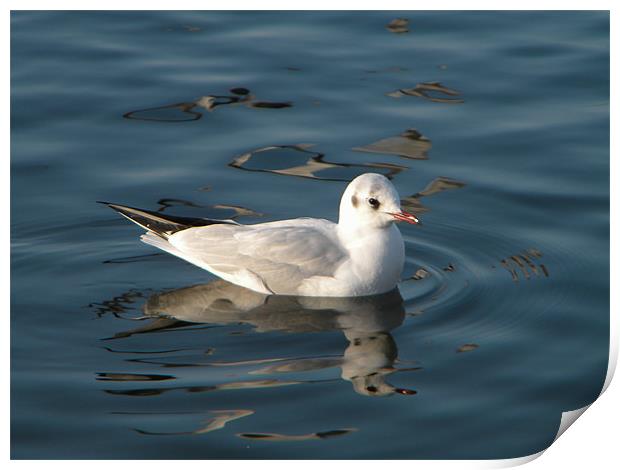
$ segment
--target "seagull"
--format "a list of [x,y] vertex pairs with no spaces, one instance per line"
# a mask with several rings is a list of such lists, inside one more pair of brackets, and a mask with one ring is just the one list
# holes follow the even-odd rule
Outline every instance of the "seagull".
[[322,297],[353,297],[374,295],[388,292],[395,288],[400,279],[404,263],[404,242],[395,222],[401,221],[419,225],[418,217],[402,210],[397,190],[385,176],[367,172],[352,180],[344,191],[340,202],[338,223],[323,219],[301,218],[248,225],[243,225],[234,221],[171,216],[151,211],[100,201],[147,231],[140,240],[198,266],[227,281],[262,294]]

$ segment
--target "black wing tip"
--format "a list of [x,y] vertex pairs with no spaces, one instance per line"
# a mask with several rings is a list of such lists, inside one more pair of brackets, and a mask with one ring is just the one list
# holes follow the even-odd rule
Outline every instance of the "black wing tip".
[[123,207],[118,204],[106,201],[103,201],[97,200],[96,203],[100,204],[105,205],[112,208],[117,207]]
[[152,210],[140,209],[134,207],[102,201],[96,201],[96,202],[107,206],[146,230],[155,234],[165,239],[173,233],[193,227],[201,227],[216,224],[238,224],[235,222],[210,219],[179,216],[174,216],[157,212]]
[[121,212],[124,210],[126,211],[131,210],[141,210],[136,208],[115,203],[104,201],[95,201],[95,202],[100,204],[105,205],[116,211]]

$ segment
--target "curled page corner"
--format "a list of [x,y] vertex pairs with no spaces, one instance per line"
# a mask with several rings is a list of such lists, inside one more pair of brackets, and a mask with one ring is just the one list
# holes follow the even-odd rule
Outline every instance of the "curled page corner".
[[[519,466],[532,461],[541,456],[549,447],[555,443],[564,432],[595,402],[593,402],[583,407],[562,413],[559,428],[550,446],[536,453],[526,456],[509,459],[505,459],[489,461],[486,468],[506,468]],[[613,320],[610,323],[610,349],[607,372],[605,380],[600,392],[599,397],[607,390],[613,378],[617,364],[618,356],[618,342],[614,338],[618,337],[614,333],[616,326]]]
[[561,418],[560,424],[556,435],[553,441],[554,442],[584,413],[584,412],[592,405],[590,404],[575,410],[567,411],[563,412]]
[[551,444],[546,448],[536,453],[527,456],[497,461],[495,468],[503,468],[519,466],[532,461],[540,457],[570,426],[592,405],[590,404],[578,409],[562,412],[561,418],[558,430]]
[[520,466],[530,462],[536,459],[544,453],[546,449],[526,456],[506,459],[497,460],[490,462],[488,468],[507,468]]
[[[508,459],[489,461],[487,468],[506,468],[519,466],[531,462],[539,457],[558,440],[561,435],[593,404],[591,403],[578,409],[562,412],[561,418],[558,430],[550,446],[536,453],[526,456]],[[599,395],[599,397],[603,394],[608,387],[611,380],[614,374],[617,357],[611,350],[610,355],[607,376],[604,384]]]
[[538,452],[526,456],[514,458],[490,461],[487,468],[507,468],[520,466],[530,462],[538,458],[578,419],[587,409],[590,405],[576,410],[566,411],[562,413],[558,430],[550,446]]
[[617,328],[615,324],[616,322],[610,319],[610,352],[608,362],[608,367],[605,381],[599,396],[603,394],[607,389],[613,378],[617,364],[618,357],[618,353]]

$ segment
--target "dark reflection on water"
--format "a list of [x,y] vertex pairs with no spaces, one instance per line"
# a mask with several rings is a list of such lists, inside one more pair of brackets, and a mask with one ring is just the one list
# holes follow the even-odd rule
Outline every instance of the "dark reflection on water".
[[[123,313],[127,312],[131,305],[139,298],[143,298],[144,292],[133,289],[116,296],[109,300],[105,300],[101,302],[94,302],[88,305],[95,310],[97,316],[101,316],[105,314],[111,314],[115,316],[118,316]],[[134,259],[129,257],[129,259],[111,260],[104,261],[104,263],[111,263],[115,262],[119,263],[130,262]]]
[[[183,103],[178,103],[143,109],[134,110],[123,114],[123,118],[147,121],[168,122],[181,122],[198,120],[202,118],[203,114],[204,113],[194,110],[199,104],[195,102],[181,102]],[[179,117],[164,117],[170,110],[177,111],[181,114]],[[218,103],[213,102],[210,107],[215,107]],[[226,100],[223,104],[228,104],[231,102]],[[180,113],[188,114],[190,116],[184,116]]]
[[447,190],[458,189],[465,187],[465,183],[450,178],[440,177],[430,182],[423,190],[414,194],[401,199],[401,205],[404,210],[412,213],[419,214],[426,212],[430,209],[419,200],[423,197],[427,197],[437,193],[442,192]]
[[510,256],[506,258],[501,259],[500,263],[505,269],[509,271],[512,277],[513,281],[517,282],[521,279],[529,280],[532,277],[540,276],[549,277],[549,273],[545,264],[538,261],[543,255],[541,252],[533,248],[530,248],[519,254]]
[[[216,204],[209,206],[213,209],[220,211],[225,211],[230,212],[233,214],[225,216],[223,215],[219,218],[226,219],[231,219],[233,220],[240,217],[260,217],[264,215],[246,207],[238,206],[227,204]],[[157,212],[163,212],[169,208],[181,206],[195,208],[202,208],[206,206],[196,204],[191,201],[171,198],[165,198],[157,201],[160,206],[157,210]]]
[[386,27],[390,32],[395,33],[405,33],[409,32],[408,25],[409,27],[409,20],[405,18],[396,18],[388,23]]
[[[313,146],[308,144],[298,144],[296,145],[282,145],[265,147],[242,154],[229,163],[231,167],[254,172],[266,172],[289,176],[293,176],[330,181],[349,181],[364,173],[371,172],[381,173],[390,179],[408,167],[387,163],[354,164],[333,162],[325,160],[325,154],[308,150]],[[331,174],[343,175],[339,177],[330,177]],[[281,168],[274,168],[274,166],[281,166]]]
[[478,348],[479,346],[476,344],[472,343],[468,343],[461,346],[457,349],[457,352],[461,353],[462,352],[467,352],[472,351]]
[[142,429],[135,429],[136,432],[146,435],[195,435],[204,434],[224,428],[229,422],[252,415],[255,412],[251,410],[213,410],[209,413],[215,416],[205,421],[202,426],[197,429],[190,431],[162,432],[147,431]]
[[[202,112],[195,110],[195,108],[202,108],[210,112],[219,106],[228,105],[244,105],[250,108],[275,109],[279,109],[291,107],[293,103],[287,102],[280,102],[260,101],[245,88],[234,88],[230,90],[231,95],[210,95],[204,96],[193,102],[184,102],[130,111],[123,114],[123,118],[146,121],[167,122],[181,122],[198,120],[202,118],[203,114]],[[165,117],[171,113],[171,117]],[[182,116],[186,114],[190,116]]]
[[310,381],[300,381],[269,379],[258,380],[234,381],[214,385],[202,386],[180,387],[154,388],[110,389],[104,391],[109,394],[114,395],[123,395],[139,397],[144,396],[149,396],[160,395],[167,392],[176,391],[183,391],[193,393],[198,393],[247,389],[257,389],[279,387],[287,386],[305,383],[313,383]]
[[[606,373],[609,335],[609,14],[605,12],[147,12],[32,12],[11,14],[11,449],[13,458],[510,458],[537,452],[551,444],[563,411],[583,407],[596,399]],[[93,201],[113,201],[181,217],[227,219],[253,223],[304,216],[335,219],[344,183],[364,172],[381,172],[392,179],[406,211],[425,214],[422,227],[401,227],[408,255],[398,292],[385,299],[322,300],[264,297],[223,284],[208,273],[138,242],[140,230]]]
[[455,97],[459,96],[460,92],[446,87],[437,82],[418,83],[414,88],[401,88],[387,94],[389,97],[399,98],[403,96],[410,96],[422,98],[434,102],[440,103],[459,104],[464,102],[464,100],[460,98],[449,98],[445,96]]
[[241,433],[236,435],[245,439],[250,439],[266,441],[277,441],[281,442],[294,441],[302,441],[318,439],[325,439],[342,436],[358,430],[356,429],[338,429],[340,430],[325,431],[302,435],[286,435],[280,434],[258,433]]
[[176,378],[170,375],[152,374],[143,374],[121,373],[97,373],[96,380],[107,381],[156,381],[173,380]]
[[418,159],[423,160],[428,158],[427,154],[432,145],[429,139],[421,134],[415,129],[409,129],[398,136],[385,138],[373,143],[363,146],[353,148],[353,150],[358,151],[385,154],[391,154],[411,159]]
[[198,208],[203,207],[190,201],[180,199],[168,198],[162,198],[157,201],[157,204],[161,206],[157,211],[160,212],[164,212],[167,208],[179,206],[193,207]]

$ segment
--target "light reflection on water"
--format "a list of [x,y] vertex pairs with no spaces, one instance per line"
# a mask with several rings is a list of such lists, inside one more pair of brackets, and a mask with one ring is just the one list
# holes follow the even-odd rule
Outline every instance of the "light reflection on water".
[[[598,12],[318,12],[314,13],[150,12],[18,12],[12,14],[11,297],[12,455],[16,458],[502,458],[535,453],[551,443],[562,411],[582,407],[596,398],[608,365],[609,273],[609,16]],[[424,215],[422,227],[402,227],[408,257],[399,290],[382,299],[317,299],[269,298],[231,286],[190,265],[138,243],[136,229],[93,201],[109,200],[181,217],[227,219],[250,223],[305,216],[336,219],[337,203],[346,182],[369,170],[389,176],[401,194],[404,210]]]
[[[322,352],[318,351],[313,358],[272,358],[250,363],[257,364],[271,363],[271,365],[248,371],[248,375],[265,375],[304,372],[340,366],[342,379],[352,382],[355,392],[371,396],[383,396],[395,393],[412,393],[386,383],[386,376],[396,371],[393,365],[397,355],[397,347],[389,332],[402,324],[405,316],[403,301],[398,291],[379,296],[356,298],[314,298],[274,296],[263,295],[223,281],[215,281],[211,283],[152,295],[143,306],[145,318],[154,318],[155,325],[162,318],[172,319],[191,324],[251,324],[258,332],[279,331],[294,333],[341,330],[349,343],[341,357],[319,358]],[[207,366],[223,366],[223,363],[206,363]],[[238,365],[245,366],[249,363],[245,361],[231,366]],[[116,335],[124,337],[131,333],[125,332]],[[142,326],[142,332],[149,329]]]

